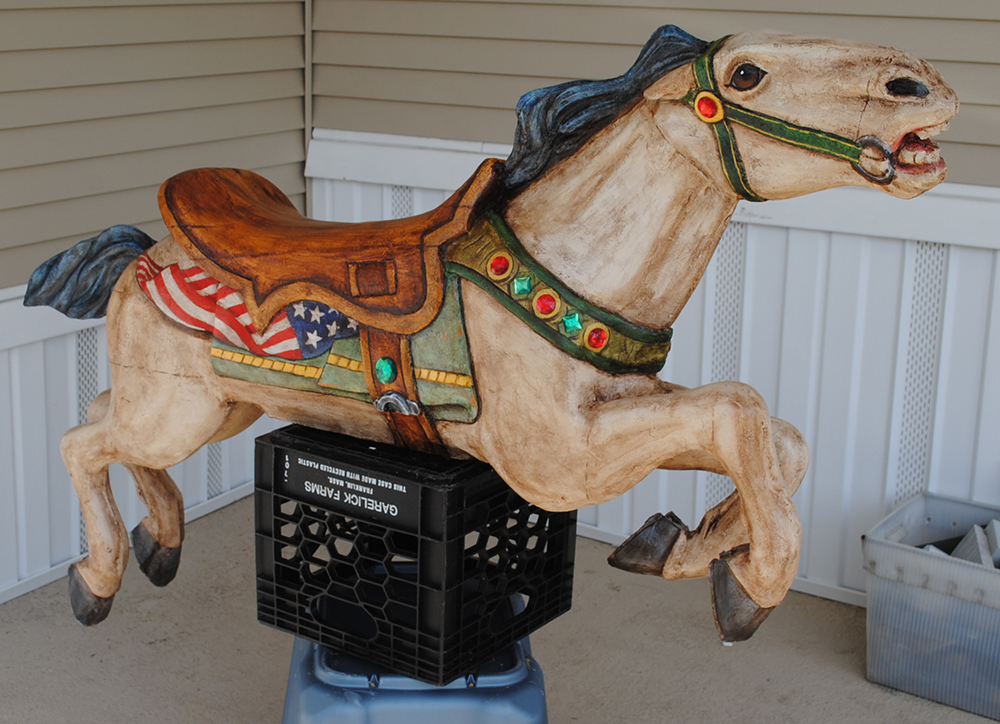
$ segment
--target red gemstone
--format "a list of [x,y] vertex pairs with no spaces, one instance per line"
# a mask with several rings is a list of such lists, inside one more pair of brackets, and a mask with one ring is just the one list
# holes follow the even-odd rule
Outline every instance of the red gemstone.
[[507,274],[510,269],[511,263],[510,259],[506,256],[498,255],[491,260],[490,265],[490,272],[496,277],[501,277]]
[[553,295],[545,293],[538,296],[535,301],[535,306],[538,313],[543,317],[551,315],[555,312],[557,305],[557,300]]
[[608,331],[602,328],[595,328],[589,332],[587,339],[589,347],[593,349],[601,349],[607,344],[608,338]]
[[712,118],[718,113],[718,103],[713,99],[707,96],[700,98],[697,102],[698,110],[701,115],[706,118]]

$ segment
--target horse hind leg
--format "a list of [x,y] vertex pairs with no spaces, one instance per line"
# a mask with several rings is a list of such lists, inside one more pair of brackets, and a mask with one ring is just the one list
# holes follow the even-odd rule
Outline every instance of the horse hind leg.
[[93,625],[105,619],[110,611],[114,595],[119,588],[128,560],[129,542],[123,521],[115,503],[111,489],[108,468],[113,460],[109,451],[106,426],[102,421],[72,428],[62,438],[61,451],[81,506],[86,528],[88,547],[88,557],[69,568],[69,596],[74,615],[84,625]]
[[[170,475],[165,471],[134,464],[125,464],[135,483],[138,495],[149,513],[131,532],[134,553],[141,570],[154,585],[162,587],[170,583],[176,575],[180,560],[181,548],[185,533],[183,497]],[[230,407],[220,428],[207,443],[220,442],[245,430],[262,414],[258,407],[241,402]]]
[[[138,495],[149,513],[131,532],[132,546],[141,570],[154,585],[165,586],[175,577],[179,565],[181,544],[184,536],[183,498],[178,488],[166,471],[153,469],[133,464],[123,465],[133,478]],[[88,409],[88,421],[93,424],[104,420],[110,407],[111,390],[106,390],[96,397]]]
[[63,456],[84,512],[90,555],[70,569],[70,597],[75,617],[87,626],[101,622],[108,615],[128,560],[129,539],[111,492],[107,466],[118,461],[130,471],[149,514],[132,533],[139,564],[149,578],[160,586],[170,581],[176,571],[183,537],[183,504],[181,494],[164,469],[183,461],[209,441],[223,439],[249,425],[261,413],[250,405],[229,405],[209,388],[194,381],[182,391],[183,404],[176,404],[176,377],[173,385],[146,386],[144,390],[135,390],[125,368],[116,383],[117,393],[103,393],[92,406],[89,416],[96,421],[72,429],[63,437]]
[[149,514],[133,528],[131,535],[134,553],[141,570],[150,582],[159,587],[166,586],[174,579],[180,562],[181,548],[184,537],[184,505],[181,493],[167,472],[133,464],[125,464],[133,479],[138,494]]

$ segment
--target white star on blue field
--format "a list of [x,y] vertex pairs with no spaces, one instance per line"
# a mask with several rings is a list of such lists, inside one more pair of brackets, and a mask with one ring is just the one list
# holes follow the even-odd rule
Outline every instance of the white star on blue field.
[[286,315],[296,335],[304,360],[329,352],[334,340],[358,335],[358,325],[356,321],[320,302],[305,300],[289,305],[286,309]]

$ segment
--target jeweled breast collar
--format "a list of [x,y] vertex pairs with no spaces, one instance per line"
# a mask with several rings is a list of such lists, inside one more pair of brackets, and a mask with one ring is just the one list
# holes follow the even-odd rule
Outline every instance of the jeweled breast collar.
[[543,338],[564,352],[611,374],[636,373],[655,373],[662,368],[670,348],[672,330],[655,331],[634,324],[611,312],[586,301],[531,257],[497,213],[491,210],[464,236],[452,243],[447,252],[446,270],[480,287]]

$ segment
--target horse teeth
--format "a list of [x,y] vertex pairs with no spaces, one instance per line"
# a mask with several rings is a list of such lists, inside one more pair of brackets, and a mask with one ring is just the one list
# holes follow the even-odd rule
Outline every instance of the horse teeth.
[[936,152],[929,152],[923,149],[916,150],[905,148],[899,152],[898,159],[901,164],[906,165],[924,165],[936,162],[938,155]]

